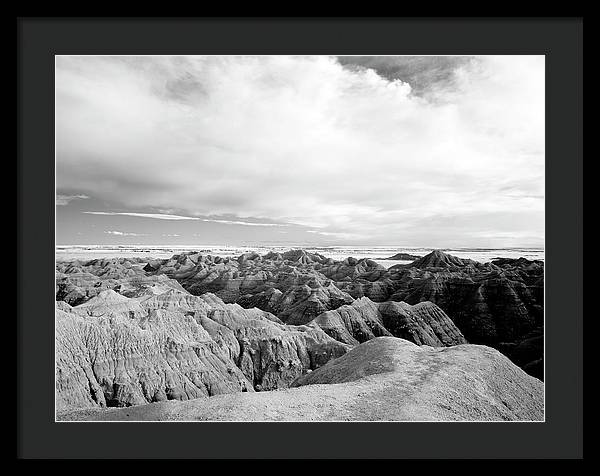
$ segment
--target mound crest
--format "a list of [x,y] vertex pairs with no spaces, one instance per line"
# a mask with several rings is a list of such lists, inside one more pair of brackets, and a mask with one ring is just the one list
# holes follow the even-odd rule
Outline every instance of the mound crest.
[[476,262],[472,260],[459,258],[455,256],[445,253],[440,250],[435,250],[425,256],[414,261],[410,266],[420,268],[438,268],[459,267],[466,266],[470,264],[476,264]]

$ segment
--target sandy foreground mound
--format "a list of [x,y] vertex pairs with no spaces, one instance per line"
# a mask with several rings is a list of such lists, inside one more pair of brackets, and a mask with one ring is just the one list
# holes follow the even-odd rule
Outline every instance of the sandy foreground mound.
[[172,401],[122,408],[80,410],[57,415],[58,420],[82,420],[105,421],[117,420],[150,421],[178,420],[192,421],[484,421],[543,420],[543,382],[527,374],[499,352],[489,347],[468,344],[445,348],[418,346],[403,339],[392,337],[377,337],[359,345],[343,356],[294,381],[291,388],[267,392],[226,394],[186,401]]

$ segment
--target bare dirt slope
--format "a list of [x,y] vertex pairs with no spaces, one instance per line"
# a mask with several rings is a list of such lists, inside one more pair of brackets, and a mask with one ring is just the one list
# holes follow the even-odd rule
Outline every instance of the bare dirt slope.
[[445,348],[420,347],[408,341],[393,337],[377,337],[357,346],[347,354],[296,380],[292,388],[268,392],[227,394],[186,401],[171,401],[125,408],[97,410],[83,410],[57,415],[58,420],[90,420],[99,421],[122,420],[154,421],[173,420],[224,421],[435,421],[443,420],[484,421],[543,420],[543,382],[530,376],[497,351],[488,347],[468,344]]

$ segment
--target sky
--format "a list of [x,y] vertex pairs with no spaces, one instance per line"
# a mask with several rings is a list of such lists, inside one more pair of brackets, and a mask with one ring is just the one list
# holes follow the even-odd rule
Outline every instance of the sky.
[[225,245],[278,244],[501,248],[506,247],[544,247],[545,60],[542,56],[56,56],[56,244],[82,244],[220,244]]

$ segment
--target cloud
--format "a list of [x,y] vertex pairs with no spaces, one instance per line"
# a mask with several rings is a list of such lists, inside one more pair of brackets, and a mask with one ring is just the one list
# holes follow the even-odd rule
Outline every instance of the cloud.
[[257,226],[266,227],[283,227],[288,226],[288,224],[272,223],[251,222],[241,221],[236,221],[220,219],[202,219],[202,221],[207,222],[219,223],[229,225]]
[[165,220],[200,220],[196,217],[182,216],[167,214],[142,213],[130,212],[113,212],[91,211],[87,211],[82,213],[96,215],[119,216],[131,216],[135,217],[156,219]]
[[307,233],[316,234],[327,237],[332,237],[346,239],[355,239],[368,236],[363,234],[357,234],[338,232],[329,232],[314,230],[306,230]]
[[71,201],[76,200],[85,199],[89,199],[90,197],[86,195],[81,194],[77,195],[63,195],[59,194],[56,196],[55,203],[58,206],[64,206],[68,205]]
[[541,244],[544,234],[544,201],[530,198],[544,196],[544,56],[491,56],[432,62],[380,57],[373,63],[349,59],[343,66],[337,58],[323,56],[209,57],[57,57],[56,63],[57,186],[62,190],[77,189],[126,210],[176,210],[179,215],[131,213],[127,215],[172,220],[210,220],[215,215],[215,222],[270,228],[292,223],[365,242],[443,246],[460,241],[466,246],[513,244],[508,236],[529,236]]
[[104,231],[104,233],[112,235],[121,236],[145,236],[147,235],[141,234],[128,232],[114,231]]
[[195,220],[231,225],[257,226],[274,227],[288,226],[288,224],[252,222],[221,219],[213,219],[197,217],[184,216],[169,214],[142,213],[136,212],[114,212],[92,211],[85,211],[81,213],[96,215],[117,216],[127,216],[165,220]]
[[431,99],[442,98],[444,92],[458,89],[456,72],[462,67],[478,61],[478,57],[468,56],[398,56],[394,57],[384,56],[343,56],[338,58],[340,63],[350,68],[360,67],[373,69],[382,76],[390,80],[398,79],[411,84],[411,93]]

